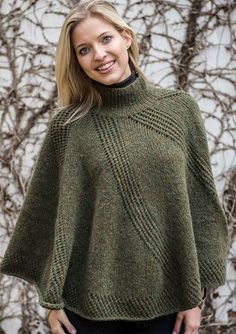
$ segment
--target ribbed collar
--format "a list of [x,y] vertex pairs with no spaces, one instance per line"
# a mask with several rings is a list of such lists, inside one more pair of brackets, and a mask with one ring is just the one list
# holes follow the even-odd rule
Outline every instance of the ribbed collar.
[[127,86],[119,88],[120,87],[105,87],[97,82],[92,83],[96,89],[100,93],[102,100],[102,106],[94,112],[109,117],[114,117],[127,116],[127,112],[133,112],[133,110],[136,110],[139,105],[143,105],[148,94],[148,85],[146,81],[142,77],[138,76],[132,83]]

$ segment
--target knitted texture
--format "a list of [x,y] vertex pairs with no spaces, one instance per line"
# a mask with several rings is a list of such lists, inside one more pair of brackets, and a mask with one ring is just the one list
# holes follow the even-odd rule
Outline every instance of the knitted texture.
[[71,106],[55,115],[51,121],[37,160],[27,193],[12,237],[2,262],[1,272],[20,277],[36,285],[42,307],[57,309],[65,307],[87,318],[100,320],[113,319],[143,320],[195,307],[201,300],[201,288],[222,286],[225,282],[228,244],[227,222],[216,191],[211,166],[206,134],[200,110],[194,98],[184,91],[158,88],[139,77],[125,88],[107,88],[95,82],[96,89],[102,94],[103,105],[93,109],[81,119],[67,125],[62,126],[74,110],[75,106]]

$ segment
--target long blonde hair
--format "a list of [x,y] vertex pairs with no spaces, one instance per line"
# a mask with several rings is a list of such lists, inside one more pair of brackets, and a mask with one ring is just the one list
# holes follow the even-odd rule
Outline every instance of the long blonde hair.
[[71,40],[71,36],[74,28],[81,22],[90,16],[97,16],[105,20],[106,22],[111,24],[117,31],[126,33],[131,39],[131,45],[128,51],[129,57],[129,62],[131,69],[136,72],[145,79],[145,77],[138,65],[139,55],[139,49],[135,34],[132,29],[128,26],[120,16],[115,8],[110,2],[101,0],[89,0],[76,5],[69,13],[66,18],[62,27],[56,52],[56,63],[55,65],[56,79],[58,91],[58,101],[59,109],[63,109],[69,105],[75,104],[74,111],[65,124],[75,121],[83,116],[94,106],[102,104],[101,96],[93,86],[92,81],[86,74],[80,66],[77,59]]

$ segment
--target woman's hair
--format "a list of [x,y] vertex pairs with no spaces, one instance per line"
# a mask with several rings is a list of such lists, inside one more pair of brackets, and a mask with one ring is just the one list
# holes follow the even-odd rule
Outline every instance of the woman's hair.
[[84,115],[94,106],[102,104],[101,96],[93,86],[92,81],[83,70],[78,62],[74,48],[73,48],[71,35],[75,27],[84,20],[89,17],[99,17],[114,27],[117,31],[125,33],[131,38],[131,45],[128,50],[129,58],[129,63],[131,70],[136,72],[145,79],[145,77],[138,65],[139,55],[139,50],[135,34],[132,29],[128,26],[120,16],[115,8],[110,2],[101,0],[92,0],[88,1],[84,1],[76,5],[68,14],[62,27],[56,53],[56,62],[55,66],[57,86],[58,90],[59,109],[63,109],[69,105],[74,104],[76,107],[74,112],[66,122],[66,124],[80,118]]

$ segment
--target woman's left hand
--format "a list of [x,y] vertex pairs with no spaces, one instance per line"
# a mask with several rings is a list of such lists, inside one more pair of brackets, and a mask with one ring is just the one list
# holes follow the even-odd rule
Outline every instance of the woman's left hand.
[[200,326],[201,322],[201,310],[199,307],[195,307],[195,308],[188,310],[178,312],[176,319],[175,325],[173,330],[173,334],[179,334],[181,329],[181,327],[183,324],[184,322],[185,330],[183,334],[197,334],[197,331]]

